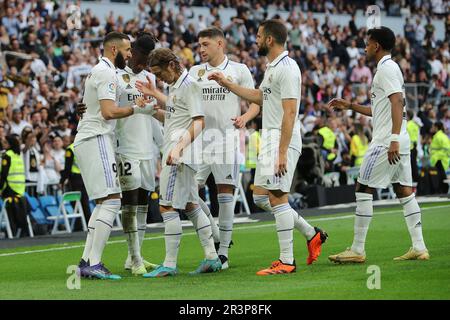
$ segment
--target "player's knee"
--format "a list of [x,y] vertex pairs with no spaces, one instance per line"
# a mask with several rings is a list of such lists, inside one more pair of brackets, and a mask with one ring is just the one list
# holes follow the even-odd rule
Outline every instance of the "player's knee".
[[412,187],[407,186],[403,186],[399,184],[393,184],[393,187],[398,199],[410,197],[413,193]]
[[106,222],[111,225],[113,224],[116,217],[119,211],[121,206],[121,202],[120,199],[107,199],[102,202],[101,209],[98,219],[100,219]]
[[271,212],[271,207],[268,195],[263,195],[253,194],[253,200],[255,205],[261,209],[267,212]]
[[358,193],[364,193],[373,195],[374,189],[366,185],[365,185],[358,183],[356,185],[355,192]]

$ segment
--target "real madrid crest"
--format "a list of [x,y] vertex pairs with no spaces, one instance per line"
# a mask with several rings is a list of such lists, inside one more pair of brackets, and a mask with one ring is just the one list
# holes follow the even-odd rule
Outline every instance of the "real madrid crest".
[[231,76],[227,76],[227,80],[231,82],[233,82],[233,78]]
[[206,70],[205,69],[201,69],[197,72],[199,73],[197,74],[199,78],[198,79],[197,81],[202,81],[202,78],[201,77],[205,75]]
[[269,83],[273,82],[272,81],[272,74],[271,74],[268,79]]
[[175,105],[177,100],[176,99],[176,95],[174,95],[172,99],[172,100]]
[[130,78],[129,74],[123,74],[122,77],[125,82],[128,83],[130,82]]

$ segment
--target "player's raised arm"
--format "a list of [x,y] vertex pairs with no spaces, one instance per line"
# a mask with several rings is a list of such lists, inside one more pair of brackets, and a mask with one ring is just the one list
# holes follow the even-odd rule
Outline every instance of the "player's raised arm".
[[246,88],[239,85],[233,82],[226,78],[221,72],[216,72],[209,75],[207,79],[216,81],[220,85],[229,89],[229,90],[243,99],[261,106],[263,103],[263,95],[261,90],[255,89]]
[[343,99],[335,98],[328,102],[328,107],[332,110],[345,110],[349,109],[367,116],[372,116],[372,111],[370,106],[365,106],[353,103]]
[[136,105],[131,106],[122,108],[117,106],[115,101],[107,99],[99,100],[100,108],[102,116],[106,120],[118,119],[127,117],[135,113],[146,113],[146,107],[145,103],[143,99],[136,99]]
[[259,115],[261,108],[260,106],[254,103],[251,103],[248,110],[243,115],[230,119],[235,123],[233,123],[236,128],[241,129],[245,127],[247,123]]

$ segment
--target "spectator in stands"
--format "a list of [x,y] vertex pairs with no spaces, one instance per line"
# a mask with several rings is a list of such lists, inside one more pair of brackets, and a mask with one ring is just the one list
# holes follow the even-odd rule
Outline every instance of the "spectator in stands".
[[353,68],[351,73],[350,80],[352,82],[361,83],[365,83],[370,86],[372,82],[372,73],[368,67],[366,66],[365,59],[366,58],[362,57],[358,60],[358,65]]
[[57,120],[58,128],[57,126],[56,132],[59,137],[70,136],[72,131],[69,127],[69,121],[67,117],[68,116],[63,115],[58,117]]
[[43,151],[44,156],[43,159],[43,164],[45,172],[46,178],[46,184],[50,185],[54,185],[59,183],[60,179],[60,172],[63,168],[59,160],[54,157],[52,150],[52,143],[50,140],[44,144]]
[[22,119],[22,110],[20,109],[14,109],[12,113],[12,121],[10,124],[10,134],[21,135],[22,131],[25,127],[31,127],[31,124],[26,121]]

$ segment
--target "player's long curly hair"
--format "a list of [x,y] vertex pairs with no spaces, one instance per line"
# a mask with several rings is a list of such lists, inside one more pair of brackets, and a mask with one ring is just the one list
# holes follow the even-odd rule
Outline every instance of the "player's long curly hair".
[[177,73],[180,74],[183,72],[183,67],[182,67],[178,57],[173,53],[173,51],[167,48],[159,48],[152,51],[149,56],[149,67],[153,67],[157,66],[164,69],[172,62],[174,63],[176,70]]

